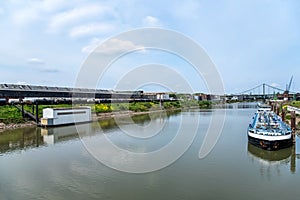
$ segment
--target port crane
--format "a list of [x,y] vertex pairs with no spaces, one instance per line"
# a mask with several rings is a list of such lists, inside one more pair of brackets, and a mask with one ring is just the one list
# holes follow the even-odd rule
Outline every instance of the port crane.
[[293,79],[293,75],[290,80],[289,84],[286,84],[286,92],[289,93],[292,83]]

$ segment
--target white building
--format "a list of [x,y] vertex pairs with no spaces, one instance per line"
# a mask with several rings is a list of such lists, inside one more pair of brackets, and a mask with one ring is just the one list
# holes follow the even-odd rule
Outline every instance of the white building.
[[41,125],[44,126],[56,126],[69,124],[80,123],[88,122],[92,121],[91,112],[91,107],[86,106],[88,107],[68,108],[49,108],[43,109],[43,117],[41,120]]
[[157,93],[157,100],[169,100],[170,98],[169,94],[163,93]]

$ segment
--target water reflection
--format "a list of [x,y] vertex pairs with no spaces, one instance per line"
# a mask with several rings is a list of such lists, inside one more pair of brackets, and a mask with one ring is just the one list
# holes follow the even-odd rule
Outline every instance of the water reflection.
[[[35,128],[25,128],[4,133],[0,135],[0,200],[19,199],[110,199],[114,200],[121,199],[127,200],[132,199],[244,199],[252,200],[261,198],[268,199],[287,199],[286,193],[292,198],[298,195],[298,188],[300,181],[299,173],[295,173],[299,165],[296,163],[300,149],[289,148],[274,152],[265,151],[248,144],[246,130],[248,123],[256,109],[229,109],[226,114],[226,121],[222,135],[212,152],[206,158],[199,160],[198,155],[199,149],[205,136],[212,115],[211,111],[206,112],[194,110],[192,112],[184,111],[177,115],[163,117],[159,115],[154,119],[148,115],[132,120],[136,123],[134,127],[124,121],[124,126],[136,130],[141,126],[148,126],[150,117],[158,126],[165,124],[162,134],[146,139],[136,139],[121,132],[113,119],[107,119],[88,124],[82,124],[77,127],[84,139],[95,141],[95,144],[99,145],[98,141],[105,136],[110,139],[114,145],[126,150],[139,153],[156,151],[173,139],[183,118],[187,118],[186,125],[192,127],[185,132],[188,133],[194,131],[192,124],[199,117],[199,129],[196,137],[191,147],[184,153],[182,157],[168,167],[155,172],[143,174],[129,174],[119,172],[105,166],[94,158],[79,139],[75,126],[69,126],[45,129]],[[110,159],[114,158],[109,150],[100,144],[102,150]],[[115,163],[125,164],[131,161],[125,157],[121,159],[116,159]],[[99,126],[103,131],[99,133]]]
[[270,179],[272,173],[274,172],[279,175],[283,172],[281,172],[283,166],[289,166],[289,170],[291,173],[295,173],[296,165],[295,158],[296,160],[295,147],[296,146],[294,146],[276,151],[269,151],[261,149],[249,143],[248,144],[248,154],[252,161],[254,162],[258,162],[260,167],[260,172],[262,176],[267,176],[268,179]]
[[92,129],[96,129],[97,123],[91,123],[89,124],[82,124],[75,126],[68,126],[48,128],[40,128],[36,127],[30,128],[25,128],[8,131],[0,135],[0,155],[3,154],[18,151],[39,147],[43,147],[49,145],[61,142],[65,142],[74,140],[79,139],[78,133],[81,132],[84,136],[84,133],[93,133]]
[[45,144],[44,143],[43,138],[40,133],[39,129],[35,127],[30,127],[32,128],[26,128],[14,130],[7,131],[0,136],[0,154],[2,154],[15,151],[25,150],[31,148],[38,147]]
[[[96,135],[100,126],[104,132],[113,130],[118,129],[118,124],[114,118],[108,118],[106,119],[102,119],[97,122],[82,124],[75,126],[65,126],[49,128],[40,128],[36,127],[24,128],[14,130],[10,130],[0,134],[0,155],[11,152],[24,150],[32,148],[41,147],[61,142],[65,142],[74,140],[79,139],[78,132],[82,136],[86,135],[87,136]],[[166,120],[163,118],[168,118],[173,115],[176,115],[180,113],[180,111],[174,111],[170,112],[166,112],[163,116],[161,112],[133,116],[128,118],[128,116],[124,117],[117,122],[122,122],[126,123],[129,118],[131,122],[145,126],[151,120]]]
[[79,124],[81,125],[73,126],[67,126],[51,128],[42,128],[41,131],[41,135],[43,136],[43,140],[45,144],[55,144],[55,143],[67,141],[77,139],[78,137],[78,131],[88,131],[91,129],[91,125],[89,124]]
[[213,106],[213,108],[216,108],[221,109],[219,108],[226,109],[250,109],[257,108],[257,102],[238,102],[238,103],[222,104],[218,104]]

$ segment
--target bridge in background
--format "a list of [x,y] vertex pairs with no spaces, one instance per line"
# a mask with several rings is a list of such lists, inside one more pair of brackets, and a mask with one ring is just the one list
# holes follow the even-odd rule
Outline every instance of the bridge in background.
[[[28,85],[6,84],[0,84],[0,98],[8,103],[8,99],[41,98],[63,98],[67,99],[71,101],[77,98],[94,99],[101,99],[102,102],[114,100],[120,101],[123,100],[127,101],[130,100],[138,101],[157,100],[157,94],[144,94],[143,91],[119,91],[96,89],[79,88],[57,87],[42,86]],[[300,100],[300,94],[289,90],[291,82],[290,83],[286,90],[264,83],[256,86],[238,93],[228,95],[228,94],[221,96],[211,94],[205,96],[213,96],[210,98],[200,98],[203,100],[212,100],[216,99],[225,100],[223,99],[232,100],[251,101],[260,100],[271,99]]]
[[256,86],[252,88],[234,94],[226,95],[226,98],[230,100],[263,100],[267,99],[290,100],[299,100],[300,98],[300,94],[296,92],[290,91],[290,83],[289,86],[288,85],[286,89],[283,89],[264,83],[261,84]]

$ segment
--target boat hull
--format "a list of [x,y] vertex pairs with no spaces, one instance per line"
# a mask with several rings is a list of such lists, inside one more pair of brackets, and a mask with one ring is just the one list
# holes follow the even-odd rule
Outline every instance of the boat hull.
[[281,149],[287,148],[293,145],[293,141],[292,138],[287,139],[283,140],[276,140],[272,141],[260,139],[252,137],[248,135],[248,139],[249,143],[253,144],[253,145],[263,149],[273,151]]

